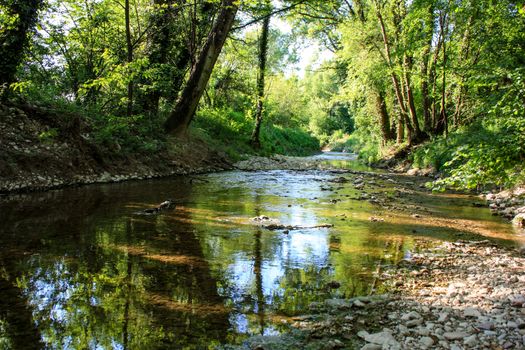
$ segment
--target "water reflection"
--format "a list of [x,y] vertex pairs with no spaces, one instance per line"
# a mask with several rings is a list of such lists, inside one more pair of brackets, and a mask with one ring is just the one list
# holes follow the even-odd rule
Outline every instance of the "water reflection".
[[[374,273],[380,264],[396,262],[408,254],[416,239],[451,239],[474,232],[495,236],[502,242],[514,242],[504,223],[490,216],[488,210],[469,207],[471,199],[463,197],[430,196],[426,194],[403,192],[403,196],[396,197],[397,185],[377,179],[367,182],[366,191],[372,195],[382,193],[393,201],[425,213],[425,220],[414,220],[410,212],[354,199],[360,194],[351,179],[342,185],[331,181],[342,175],[325,172],[294,172],[270,171],[257,173],[232,172],[205,176],[202,181],[190,182],[186,177],[146,182],[96,186],[6,198],[1,201],[0,254],[0,345],[7,348],[96,349],[210,348],[219,343],[237,342],[250,334],[273,334],[283,329],[282,318],[302,313],[311,302],[334,296],[347,297],[383,291]],[[253,224],[249,218],[265,214],[288,225],[334,224],[334,228],[293,230],[289,232],[267,230]],[[157,216],[137,216],[134,212],[157,204],[171,197],[179,203],[177,209]],[[383,217],[385,222],[370,222],[371,215]],[[336,281],[340,288],[330,287]]]

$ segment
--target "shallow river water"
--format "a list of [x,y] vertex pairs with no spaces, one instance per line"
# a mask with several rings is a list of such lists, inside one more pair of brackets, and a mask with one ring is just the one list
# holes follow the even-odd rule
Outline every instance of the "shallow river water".
[[[311,302],[333,297],[348,297],[384,292],[374,273],[378,265],[393,263],[410,256],[418,242],[463,239],[490,239],[505,245],[521,244],[522,240],[505,221],[491,215],[476,197],[453,194],[431,194],[419,186],[426,180],[388,174],[371,174],[355,164],[351,155],[325,154],[321,156],[339,169],[352,168],[354,172],[334,171],[293,171],[227,172],[196,176],[71,188],[41,193],[0,197],[0,348],[101,349],[207,349],[219,344],[235,343],[252,334],[274,334],[286,329],[288,318],[304,313]],[[332,223],[332,228],[308,228],[286,231],[265,229],[251,219],[263,215],[287,225],[313,226]],[[177,209],[150,216],[136,214],[169,198],[177,202]]]

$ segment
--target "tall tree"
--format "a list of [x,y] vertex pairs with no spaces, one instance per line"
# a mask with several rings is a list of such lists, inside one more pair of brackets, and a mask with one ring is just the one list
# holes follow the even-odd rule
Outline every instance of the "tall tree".
[[270,20],[270,16],[268,16],[263,19],[261,34],[259,42],[258,63],[257,92],[257,97],[255,119],[255,124],[251,138],[251,143],[253,147],[257,149],[260,148],[260,130],[263,117],[265,84],[265,76],[268,48],[268,36]]
[[14,80],[17,69],[22,60],[24,52],[28,42],[28,35],[36,23],[38,10],[42,4],[42,0],[10,0],[3,1],[1,5],[4,9],[0,15],[0,47],[0,96],[6,96],[6,92],[9,86]]
[[188,81],[182,92],[180,97],[170,115],[165,123],[165,129],[168,133],[179,134],[184,134],[187,130],[192,120],[210,77],[215,64],[234,21],[238,8],[236,1],[232,0],[223,0],[221,4],[221,8],[213,27],[195,63],[192,68]]
[[[125,22],[126,44],[127,51],[126,60],[129,65],[133,62],[133,46],[131,34],[130,13],[130,4],[129,0],[125,0],[124,8],[125,18]],[[132,114],[133,104],[133,92],[134,86],[133,81],[134,80],[130,79],[127,85],[127,101],[126,114],[129,118]]]

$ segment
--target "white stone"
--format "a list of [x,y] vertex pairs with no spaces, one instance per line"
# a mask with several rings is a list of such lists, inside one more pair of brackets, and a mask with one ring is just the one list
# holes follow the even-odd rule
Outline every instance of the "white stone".
[[427,348],[432,347],[430,346],[434,345],[434,340],[431,338],[427,336],[423,337],[420,340],[421,345]]
[[405,320],[417,319],[421,318],[421,315],[418,313],[414,311],[411,311],[411,312],[404,314],[401,318],[401,319],[407,321]]
[[465,345],[470,347],[474,347],[478,345],[478,340],[476,335],[472,335],[468,337],[464,340],[464,343]]
[[354,305],[358,307],[365,307],[365,303],[361,302],[363,301],[358,300],[354,300],[353,302],[353,306]]
[[382,332],[381,332],[370,334],[366,332],[366,334],[363,334],[363,337],[366,342],[375,344],[383,346],[398,347],[400,346],[398,342],[396,341],[391,332],[383,330]]
[[448,319],[449,315],[448,313],[444,312],[442,313],[440,313],[437,322],[442,323],[446,321]]
[[463,339],[469,336],[470,335],[464,332],[456,331],[454,332],[446,332],[442,335],[448,340],[458,340]]
[[380,345],[368,343],[369,344],[364,345],[360,350],[381,350],[382,348],[382,346]]
[[481,314],[477,309],[473,308],[466,308],[463,312],[463,316],[466,317],[476,317],[476,318],[481,316]]

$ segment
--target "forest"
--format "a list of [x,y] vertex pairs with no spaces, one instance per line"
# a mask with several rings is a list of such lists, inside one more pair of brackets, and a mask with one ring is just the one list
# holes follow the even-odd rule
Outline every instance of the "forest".
[[[521,1],[383,0],[224,1],[134,0],[81,1],[3,0],[0,6],[1,75],[2,99],[33,101],[61,110],[78,112],[92,128],[93,139],[108,152],[161,152],[169,135],[192,135],[205,140],[236,158],[244,154],[308,154],[323,148],[356,151],[369,164],[391,155],[408,156],[416,168],[432,167],[445,175],[434,187],[482,188],[486,186],[508,187],[523,181],[525,96],[524,89],[525,9]],[[48,139],[57,135],[52,128],[41,136]]]

